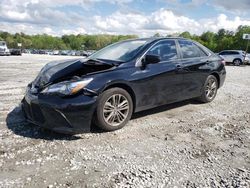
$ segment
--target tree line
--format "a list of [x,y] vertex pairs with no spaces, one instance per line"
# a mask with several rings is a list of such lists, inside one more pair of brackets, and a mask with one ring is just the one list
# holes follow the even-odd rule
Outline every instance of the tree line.
[[[97,50],[109,44],[123,40],[127,39],[138,38],[138,35],[109,35],[105,34],[89,35],[64,35],[60,37],[48,35],[47,34],[29,35],[23,33],[19,33],[13,34],[6,32],[0,32],[0,40],[6,41],[9,48],[17,48],[17,43],[22,43],[22,48],[29,49],[53,49],[64,50],[68,49],[75,50]],[[198,35],[191,34],[187,31],[181,33],[177,33],[167,36],[177,36],[192,39],[199,42],[213,51],[218,52],[223,50],[228,49],[246,50],[247,41],[242,38],[244,33],[250,33],[250,26],[239,26],[235,32],[223,29],[220,29],[217,33],[208,31]],[[153,36],[160,36],[158,33]]]
[[0,32],[0,41],[3,40],[7,42],[8,48],[18,48],[18,43],[22,43],[22,48],[27,49],[40,49],[63,50],[96,50],[101,48],[109,44],[123,40],[135,38],[139,37],[135,35],[109,35],[105,34],[91,35],[64,35],[60,37],[48,35],[47,34],[29,35],[23,33],[19,33],[13,34],[6,32]]
[[[200,36],[196,35],[192,35],[188,32],[184,32],[179,35],[179,36],[192,39],[202,44],[210,49],[215,52],[219,52],[223,50],[230,50],[228,49],[235,50],[246,50],[247,43],[248,41],[243,39],[243,34],[250,34],[250,26],[239,26],[235,32],[223,29],[221,29],[216,33],[208,31],[201,34]],[[248,49],[249,53],[250,49]]]

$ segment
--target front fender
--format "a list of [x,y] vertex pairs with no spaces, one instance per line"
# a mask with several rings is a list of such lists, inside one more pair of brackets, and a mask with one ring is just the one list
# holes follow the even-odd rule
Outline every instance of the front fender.
[[120,80],[111,81],[106,83],[99,91],[99,93],[101,93],[107,89],[113,87],[119,87],[119,85],[123,85],[132,89],[130,82],[125,80],[120,79]]
[[127,85],[127,86],[132,88],[131,85],[130,80],[131,82],[132,77],[131,75],[133,74],[134,70],[133,68],[121,68],[108,72],[103,73],[105,72],[99,74],[93,75],[93,80],[87,87],[88,89],[93,91],[97,93],[98,95],[104,91],[104,90],[113,85],[121,84],[123,85]]

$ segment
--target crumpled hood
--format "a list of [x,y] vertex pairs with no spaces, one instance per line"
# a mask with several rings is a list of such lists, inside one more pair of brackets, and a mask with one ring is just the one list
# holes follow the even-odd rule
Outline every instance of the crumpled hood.
[[108,69],[114,66],[114,65],[107,63],[99,63],[101,62],[95,63],[90,63],[89,64],[88,59],[70,59],[72,60],[68,60],[54,61],[49,63],[43,67],[36,78],[33,82],[34,87],[38,88],[42,88],[49,84],[67,80],[69,80],[75,76],[81,77],[90,73],[98,72],[104,70]]

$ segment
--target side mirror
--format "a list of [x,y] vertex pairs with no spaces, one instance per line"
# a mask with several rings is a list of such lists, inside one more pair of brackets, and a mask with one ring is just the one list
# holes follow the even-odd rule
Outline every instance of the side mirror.
[[161,60],[159,56],[157,55],[146,55],[142,61],[142,66],[146,66],[148,64],[155,64],[160,62]]

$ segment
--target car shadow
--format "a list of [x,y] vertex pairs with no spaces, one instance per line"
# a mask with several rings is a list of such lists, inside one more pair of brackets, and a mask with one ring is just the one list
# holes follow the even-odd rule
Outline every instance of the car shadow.
[[[9,129],[15,134],[21,136],[35,139],[54,140],[66,140],[70,141],[75,140],[83,138],[82,137],[75,135],[70,135],[59,133],[54,132],[37,126],[31,123],[27,122],[24,116],[24,114],[20,105],[15,107],[12,111],[8,113],[6,120],[6,124],[8,128]],[[166,105],[165,105],[158,107],[133,114],[132,118],[130,119],[137,119],[146,116],[158,113],[187,105],[188,104],[200,104],[200,102],[193,100],[188,100],[180,102]],[[102,130],[97,127],[92,125],[91,127],[91,131],[89,132],[84,132],[87,133],[104,133]]]
[[183,101],[170,104],[164,105],[147,110],[135,113],[133,115],[131,119],[136,119],[149,115],[151,115],[163,112],[164,111],[165,111],[177,108],[190,104],[198,105],[202,103],[198,101],[193,99],[191,99]]

